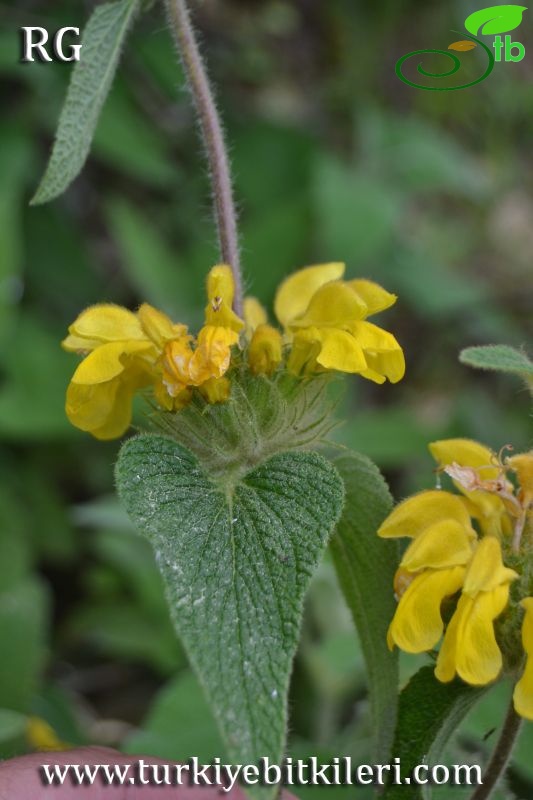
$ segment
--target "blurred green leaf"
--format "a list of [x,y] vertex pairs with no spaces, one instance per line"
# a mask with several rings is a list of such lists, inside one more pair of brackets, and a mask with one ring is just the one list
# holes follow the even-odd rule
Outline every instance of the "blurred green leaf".
[[145,215],[136,210],[134,206],[123,200],[115,199],[108,203],[107,216],[112,233],[121,251],[123,267],[131,282],[143,299],[166,311],[172,316],[177,319],[187,305],[186,284],[180,278],[184,269],[160,232]]
[[0,708],[0,757],[9,757],[20,750],[24,742],[27,724],[27,716],[9,709]]
[[31,203],[37,204],[47,202],[62,193],[78,175],[86,160],[100,112],[111,86],[126,34],[139,7],[139,0],[122,0],[97,6],[83,32],[81,58],[74,66],[67,95],[60,118],[51,157],[45,173]]
[[0,640],[2,644],[2,655],[0,659],[0,707],[22,712],[29,711],[32,697],[38,685],[45,658],[45,640],[48,624],[48,595],[40,581],[32,578],[28,578],[0,593]]
[[97,528],[103,528],[122,531],[134,529],[127,514],[120,504],[115,495],[101,496],[82,504],[73,507],[71,511],[72,519],[76,525]]
[[60,348],[60,341],[35,319],[26,314],[20,317],[15,328],[11,333],[5,356],[4,366],[6,377],[4,384],[0,389],[0,434],[10,439],[16,438],[22,440],[48,439],[71,434],[73,430],[67,421],[64,410],[64,396],[69,379],[76,365]]
[[29,573],[32,562],[32,555],[27,533],[29,518],[28,510],[21,506],[19,498],[13,496],[13,487],[8,485],[4,475],[4,479],[0,488],[0,592],[6,591],[19,583]]
[[137,662],[146,664],[165,676],[171,674],[184,664],[183,653],[172,627],[162,615],[160,619],[148,614],[143,608],[130,601],[123,603],[115,600],[105,605],[93,600],[72,614],[69,622],[70,626],[69,640],[73,643],[82,642],[91,646],[96,651],[114,659]]
[[84,720],[84,715],[80,708],[80,698],[60,685],[51,684],[43,687],[41,691],[33,698],[31,710],[33,716],[39,717],[48,723],[61,741],[71,745],[80,746],[88,744],[87,738],[81,728],[80,720]]
[[376,260],[383,256],[392,245],[394,233],[402,210],[400,197],[396,191],[375,177],[342,163],[331,156],[324,155],[315,162],[313,191],[317,218],[317,233],[321,252],[327,253],[327,259],[345,261],[359,269],[365,262]]
[[15,310],[23,291],[23,276],[22,272],[23,256],[22,208],[24,187],[27,176],[31,150],[23,129],[6,125],[2,134],[2,146],[0,150],[0,173],[2,177],[0,184],[0,230],[2,234],[2,245],[0,249],[0,342],[4,339],[15,315]]
[[201,763],[211,763],[215,757],[225,758],[225,747],[218,733],[214,720],[206,702],[201,688],[193,674],[187,671],[172,681],[158,694],[147,718],[142,725],[140,730],[128,736],[122,746],[122,750],[129,753],[148,753],[157,757],[185,762],[195,755]]
[[423,116],[414,114],[399,116],[382,109],[373,108],[363,112],[359,119],[359,134],[366,161],[377,174],[407,192],[449,192],[455,195],[476,198],[485,197],[490,188],[491,182],[483,161],[469,152],[459,137],[455,137]]
[[264,121],[247,121],[246,127],[236,126],[231,130],[233,145],[233,162],[236,179],[237,195],[245,200],[245,210],[244,223],[247,224],[248,219],[272,210],[277,205],[284,205],[298,198],[302,201],[309,199],[313,160],[316,155],[314,143],[310,136],[304,131]]
[[177,171],[168,147],[168,141],[158,130],[151,120],[143,115],[126,93],[121,82],[117,82],[110,95],[109,101],[103,109],[94,135],[93,148],[95,155],[108,164],[113,170],[118,170],[139,181],[155,187],[165,187],[176,181]]
[[306,255],[310,215],[308,199],[298,197],[278,202],[265,211],[250,218],[243,226],[243,260],[246,266],[245,272],[249,286],[249,294],[257,295],[265,301],[273,298],[277,286],[288,274],[303,265],[302,260]]
[[341,587],[358,631],[366,663],[373,722],[374,752],[377,762],[388,762],[394,734],[398,688],[398,654],[389,650],[386,639],[389,625],[395,610],[393,587],[394,575],[398,565],[398,551],[395,543],[387,542],[377,537],[377,529],[392,508],[392,499],[386,483],[375,465],[365,456],[348,452],[334,460],[344,482],[346,493],[344,509],[330,546]]
[[361,650],[353,631],[334,632],[309,646],[306,653],[306,666],[312,671],[314,682],[324,694],[334,698],[346,695],[349,690],[354,688],[364,676],[364,662]]
[[88,240],[83,225],[85,221],[74,214],[65,214],[56,204],[29,209],[25,220],[26,280],[24,299],[27,315],[37,317],[41,316],[58,321],[64,329],[58,328],[59,335],[65,335],[67,327],[85,306],[105,300],[111,293],[109,286],[112,277],[106,269],[108,262],[101,264],[98,255],[98,246]]
[[168,609],[164,596],[164,591],[162,579],[156,565],[153,551],[148,542],[135,531],[130,529],[126,531],[99,531],[93,536],[91,544],[93,550],[101,559],[115,568],[117,572],[123,576],[125,584],[130,592],[136,596],[146,610],[155,612],[157,616],[162,616],[161,623],[166,620],[168,624],[168,631],[172,631],[168,614]]
[[388,268],[388,273],[403,302],[410,302],[421,317],[442,320],[446,317],[467,310],[473,313],[478,313],[477,308],[483,310],[488,302],[486,287],[480,282],[456,271],[447,263],[441,261],[434,253],[400,248]]
[[363,410],[352,416],[335,433],[335,438],[352,448],[360,451],[384,467],[399,467],[409,459],[426,452],[428,439],[435,438],[436,431],[423,422],[412,407],[392,406],[388,408]]

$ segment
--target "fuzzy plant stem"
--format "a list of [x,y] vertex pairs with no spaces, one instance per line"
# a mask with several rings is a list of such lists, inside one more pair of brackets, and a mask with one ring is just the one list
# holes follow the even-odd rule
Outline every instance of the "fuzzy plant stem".
[[491,795],[498,784],[504,773],[511,755],[515,743],[521,728],[522,719],[514,709],[512,699],[500,734],[499,739],[488,764],[483,779],[483,783],[477,787],[471,796],[470,800],[487,800]]
[[197,112],[204,142],[212,182],[214,210],[218,232],[221,260],[232,268],[235,285],[234,310],[242,317],[243,293],[237,226],[237,216],[235,207],[229,161],[222,125],[217,109],[207,73],[194,32],[187,3],[183,0],[165,0],[170,24],[184,68]]

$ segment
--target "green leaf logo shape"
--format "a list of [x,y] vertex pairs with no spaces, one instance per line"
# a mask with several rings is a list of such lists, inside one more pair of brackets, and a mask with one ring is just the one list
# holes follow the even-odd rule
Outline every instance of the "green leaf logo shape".
[[522,16],[527,7],[516,5],[498,5],[479,10],[468,16],[465,22],[465,29],[474,35],[482,34],[487,35],[492,35],[504,33],[511,31],[518,27],[522,21]]

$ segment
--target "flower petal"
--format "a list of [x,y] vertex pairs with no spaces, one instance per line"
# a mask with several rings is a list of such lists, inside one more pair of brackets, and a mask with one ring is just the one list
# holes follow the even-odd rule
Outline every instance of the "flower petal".
[[393,384],[398,382],[405,376],[405,360],[403,351],[398,344],[398,349],[387,352],[374,354],[366,350],[364,351],[366,359],[370,369],[361,373],[362,377],[381,383],[387,379]]
[[132,312],[120,306],[112,304],[100,304],[89,307],[83,311],[69,328],[69,333],[75,337],[101,343],[131,340],[146,340],[146,336],[136,315]]
[[427,490],[410,497],[399,504],[384,521],[378,531],[378,535],[385,538],[418,537],[426,528],[446,519],[454,520],[466,529],[470,529],[470,519],[462,498],[442,490]]
[[238,342],[238,334],[229,328],[206,325],[201,330],[198,336],[197,346],[190,360],[189,367],[189,384],[198,386],[211,378],[221,378],[229,367],[231,355],[231,346]]
[[472,543],[471,530],[452,519],[446,519],[429,526],[419,534],[407,548],[400,563],[401,567],[413,572],[421,569],[430,568],[437,569],[468,564],[472,556]]
[[131,420],[131,409],[133,395],[137,387],[134,382],[117,379],[108,382],[91,385],[70,384],[67,391],[66,405],[65,409],[70,422],[81,430],[89,432],[98,439],[106,440],[120,437],[129,427]]
[[252,374],[260,374],[271,375],[277,368],[281,362],[282,358],[282,338],[280,332],[276,329],[268,325],[261,324],[254,331],[248,350],[248,360]]
[[357,341],[348,332],[335,328],[318,329],[321,345],[320,350],[316,358],[318,364],[326,369],[350,373],[358,373],[367,368],[367,363],[362,350]]
[[525,610],[525,614],[522,626],[522,641],[526,656],[526,664],[521,677],[515,687],[513,697],[515,708],[518,714],[525,718],[533,721],[533,597],[527,597],[521,603]]
[[274,307],[276,316],[281,324],[286,327],[296,318],[304,314],[314,294],[320,287],[329,282],[339,280],[344,275],[345,267],[344,263],[329,263],[304,268],[290,275],[279,287],[276,295]]
[[226,327],[238,333],[244,327],[244,323],[232,309],[234,294],[234,281],[232,269],[227,265],[217,265],[210,270],[207,279],[207,287],[208,303],[205,309],[205,317],[206,325],[217,327]]
[[481,474],[484,479],[493,479],[497,477],[499,470],[494,464],[494,453],[487,447],[473,440],[460,438],[453,439],[441,440],[429,444],[429,450],[436,461],[442,466],[449,465],[455,462],[462,466],[479,467],[484,468]]
[[489,592],[502,585],[510,583],[519,576],[515,571],[504,566],[502,559],[501,544],[495,536],[485,536],[479,543],[468,569],[463,589],[464,593],[474,597],[480,592]]
[[203,397],[211,404],[225,402],[230,398],[231,386],[230,380],[226,377],[220,378],[211,378],[204,383],[198,388]]
[[[488,448],[473,440],[459,438],[438,441],[430,444],[429,449],[436,461],[443,467],[456,464],[466,468],[470,467],[475,470],[475,476],[478,481],[493,481],[499,477],[501,471],[495,463],[494,453]],[[476,510],[476,517],[491,523],[483,527],[497,534],[501,529],[501,518],[505,513],[505,506],[501,498],[494,494],[481,489],[469,490],[458,480],[454,480],[454,484],[471,502]]]
[[471,685],[484,685],[493,681],[497,678],[502,668],[502,655],[494,634],[494,621],[504,610],[508,602],[509,588],[508,584],[487,592],[481,592],[474,598],[463,593],[455,613],[458,614],[455,659],[457,672],[462,679]]
[[317,358],[321,348],[321,336],[320,331],[316,328],[312,327],[299,330],[296,332],[292,341],[290,353],[287,363],[287,369],[291,372],[297,375],[304,373],[311,373],[317,369]]
[[326,284],[318,289],[313,295],[307,308],[303,314],[293,319],[288,325],[293,329],[314,326],[320,327],[324,326],[342,328],[354,321],[363,319],[367,311],[366,305],[358,295],[348,284],[337,281],[333,281]]
[[266,311],[257,298],[249,296],[244,298],[244,318],[246,329],[246,336],[249,340],[253,333],[259,325],[263,325],[268,323],[268,316]]
[[130,341],[128,342],[117,342],[102,344],[90,353],[78,366],[72,378],[72,382],[81,385],[92,385],[107,382],[119,376],[125,369],[128,356],[149,354],[153,347],[149,341]]
[[389,629],[389,639],[406,652],[417,653],[429,650],[437,644],[442,634],[444,626],[441,615],[441,604],[445,597],[455,594],[461,587],[465,571],[463,567],[458,566],[448,569],[424,571],[413,580],[402,596]]
[[233,274],[231,267],[225,264],[221,264],[213,267],[208,274],[206,283],[207,287],[207,297],[211,301],[217,298],[230,307],[233,305],[235,286]]
[[367,306],[367,316],[375,314],[388,308],[395,304],[397,296],[388,292],[379,285],[369,280],[363,279],[355,279],[347,282],[348,285],[355,290]]
[[147,303],[143,303],[140,307],[137,312],[140,323],[145,334],[159,349],[162,349],[167,342],[187,335],[187,326],[180,324],[174,324],[170,318],[165,314]]
[[516,472],[519,484],[521,488],[523,501],[525,505],[529,505],[533,500],[533,451],[518,454],[507,459],[507,465]]

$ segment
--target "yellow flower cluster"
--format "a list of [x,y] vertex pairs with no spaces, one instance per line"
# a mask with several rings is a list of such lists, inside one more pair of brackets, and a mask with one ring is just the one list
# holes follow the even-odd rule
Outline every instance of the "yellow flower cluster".
[[[533,451],[507,458],[504,465],[488,448],[471,440],[453,439],[432,443],[429,449],[441,468],[451,477],[461,495],[437,489],[421,492],[400,503],[383,523],[378,532],[384,538],[409,537],[413,540],[405,551],[395,578],[395,591],[399,602],[388,632],[388,642],[391,649],[395,644],[406,652],[418,653],[430,650],[439,643],[445,628],[443,613],[452,611],[437,658],[435,675],[442,682],[450,681],[457,675],[471,685],[484,685],[495,680],[502,670],[503,660],[494,627],[495,621],[508,607],[511,583],[520,579],[520,588],[530,595],[529,579],[504,565],[504,554],[515,553],[514,564],[522,563],[531,542],[522,539],[525,530],[530,538],[529,527],[533,521]],[[533,720],[533,597],[527,596],[520,601],[525,612],[522,624],[522,641],[526,659],[525,667],[514,691],[514,706],[521,716]],[[507,473],[513,471],[516,476],[517,488],[509,481]],[[460,592],[455,606],[452,598]]]
[[375,382],[400,381],[405,371],[403,352],[391,334],[366,321],[367,317],[391,306],[397,298],[369,280],[341,281],[345,265],[334,263],[305,268],[293,274],[282,283],[276,295],[275,310],[284,334],[268,324],[266,312],[255,298],[245,298],[243,320],[233,311],[234,283],[231,268],[226,265],[215,266],[208,275],[205,323],[196,337],[190,335],[185,325],[173,323],[165,314],[145,303],[135,313],[114,304],[95,305],[83,311],[71,326],[63,345],[65,349],[85,356],[75,372],[67,390],[66,413],[72,424],[100,439],[120,437],[130,425],[133,395],[138,391],[150,387],[159,406],[166,411],[178,411],[190,402],[196,389],[209,403],[224,402],[230,395],[230,380],[227,374],[232,363],[243,363],[241,349],[246,348],[246,363],[253,375],[273,375],[284,359],[284,350],[288,350],[287,369],[298,376],[331,370],[358,374]]

